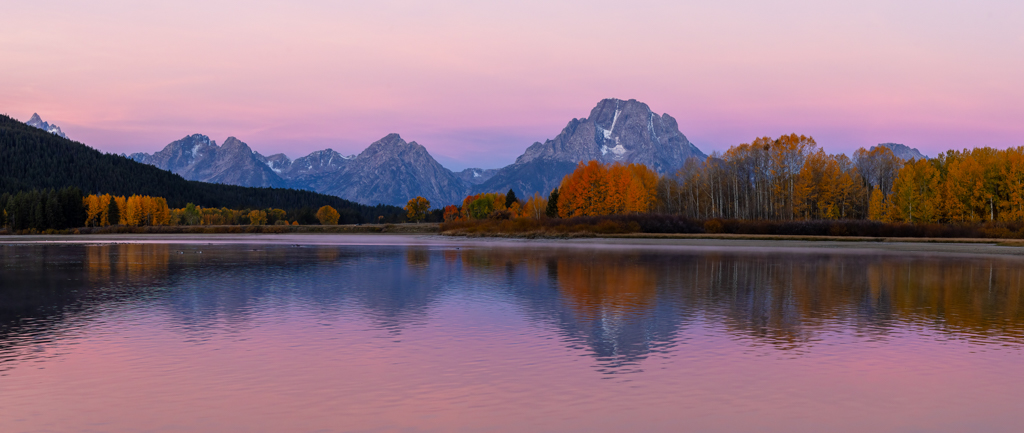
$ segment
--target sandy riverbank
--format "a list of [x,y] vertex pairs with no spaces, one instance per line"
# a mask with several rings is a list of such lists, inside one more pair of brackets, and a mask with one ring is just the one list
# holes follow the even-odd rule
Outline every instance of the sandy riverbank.
[[616,236],[599,238],[541,239],[475,238],[411,234],[137,234],[0,236],[0,245],[55,244],[165,243],[172,244],[319,245],[376,245],[492,248],[496,247],[537,248],[587,248],[753,252],[856,253],[893,254],[992,255],[1024,257],[1024,248],[1017,244],[985,239],[900,239],[763,236],[655,235]]

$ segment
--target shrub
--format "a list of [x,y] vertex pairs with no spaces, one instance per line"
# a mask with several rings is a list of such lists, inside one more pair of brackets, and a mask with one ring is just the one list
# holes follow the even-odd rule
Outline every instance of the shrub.
[[704,223],[704,228],[707,233],[724,233],[724,227],[723,223],[719,220],[709,220]]

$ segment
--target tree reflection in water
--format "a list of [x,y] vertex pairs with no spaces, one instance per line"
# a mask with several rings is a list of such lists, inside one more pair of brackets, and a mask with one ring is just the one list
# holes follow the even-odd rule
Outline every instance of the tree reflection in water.
[[521,308],[536,325],[557,331],[568,346],[584,350],[596,359],[600,371],[610,373],[637,371],[646,356],[670,356],[673,347],[686,342],[688,329],[720,328],[746,344],[802,353],[833,337],[876,340],[915,329],[927,329],[940,338],[965,339],[981,344],[1018,344],[1022,343],[1021,270],[1015,259],[941,256],[725,252],[656,252],[591,249],[525,248],[220,246],[124,244],[93,246],[0,246],[0,370],[6,360],[23,359],[59,338],[70,338],[99,311],[142,306],[159,308],[196,342],[220,330],[246,328],[254,315],[273,308],[295,308],[328,316],[355,313],[365,316],[373,327],[398,337],[404,329],[429,322],[432,309],[450,294],[485,292]]

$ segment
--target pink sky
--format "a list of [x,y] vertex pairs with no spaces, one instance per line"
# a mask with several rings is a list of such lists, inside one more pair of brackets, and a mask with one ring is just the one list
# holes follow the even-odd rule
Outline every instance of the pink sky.
[[531,143],[554,137],[572,117],[585,117],[601,98],[637,99],[678,119],[681,131],[707,154],[761,136],[794,132],[811,135],[829,152],[847,152],[881,142],[901,142],[933,155],[947,148],[1024,146],[1024,3],[1017,1],[864,1],[858,2],[760,1],[524,1],[501,4],[473,1],[375,2],[234,2],[212,1],[142,2],[101,0],[89,2],[23,1],[5,5],[0,27],[0,111],[24,121],[34,112],[60,127],[72,138],[108,152],[156,151],[187,134],[203,133],[220,142],[232,134],[264,154],[283,152],[293,158],[327,147],[354,154],[391,131],[418,142],[449,168],[498,167],[512,162]]

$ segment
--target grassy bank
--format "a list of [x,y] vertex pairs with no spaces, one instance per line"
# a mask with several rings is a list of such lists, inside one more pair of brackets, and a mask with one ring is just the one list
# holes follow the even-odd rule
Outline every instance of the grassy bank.
[[886,223],[862,220],[770,221],[724,220],[695,220],[669,215],[644,214],[640,215],[617,215],[563,219],[540,219],[522,218],[503,220],[478,220],[447,222],[440,225],[440,230],[443,235],[541,238],[604,237],[632,236],[639,237],[665,236],[688,237],[767,239],[774,237],[794,239],[876,240],[902,238],[929,239],[982,239],[1003,240],[1024,239],[1024,223],[996,222],[965,224],[918,224]]
[[40,232],[36,230],[24,230],[13,233],[5,229],[0,229],[0,235],[37,235],[42,234],[65,235],[92,234],[231,234],[236,233],[301,234],[305,233],[312,234],[320,233],[341,234],[365,234],[380,233],[403,234],[433,234],[439,232],[439,223],[420,223],[418,224],[374,224],[352,225],[267,225],[257,226],[235,225],[151,226],[130,227],[126,226],[87,227],[65,230],[49,230]]

